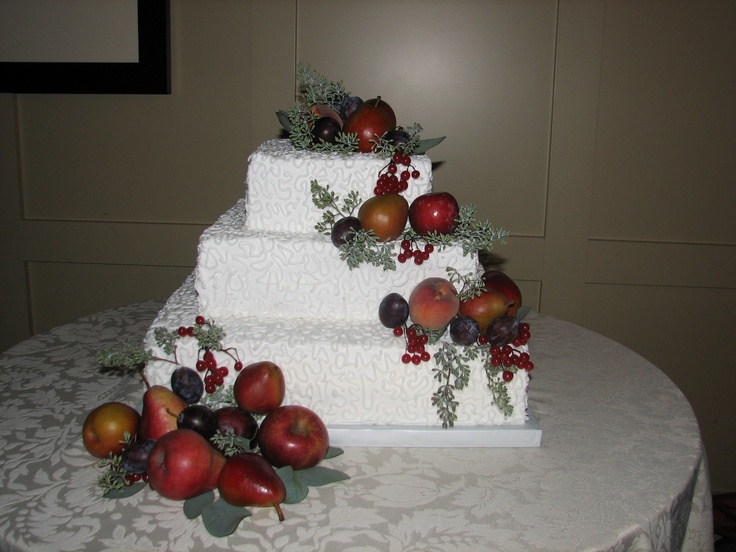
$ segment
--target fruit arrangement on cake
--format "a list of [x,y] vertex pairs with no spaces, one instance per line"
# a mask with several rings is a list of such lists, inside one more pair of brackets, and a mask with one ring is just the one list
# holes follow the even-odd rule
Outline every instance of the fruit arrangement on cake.
[[[197,499],[218,489],[221,503],[235,505],[237,519],[245,505],[272,505],[304,495],[289,488],[340,480],[345,475],[317,464],[341,451],[337,446],[360,445],[366,428],[390,435],[385,442],[396,446],[423,445],[405,438],[407,428],[451,432],[458,427],[487,429],[526,422],[529,374],[534,367],[527,344],[531,335],[518,285],[501,270],[483,270],[478,255],[504,240],[509,233],[475,217],[475,207],[459,204],[452,194],[432,189],[432,164],[426,152],[444,138],[423,139],[419,123],[399,127],[393,108],[380,96],[364,101],[305,65],[297,68],[302,100],[276,115],[290,137],[264,142],[249,158],[245,195],[200,236],[196,270],[166,303],[149,330],[142,347],[126,345],[100,354],[100,364],[139,371],[147,386],[137,429],[131,428],[134,415],[120,404],[110,408],[121,421],[113,432],[124,441],[105,448],[103,488],[118,493],[143,473],[163,496],[187,500],[187,508],[209,519],[227,517],[211,513],[211,499]],[[187,477],[177,477],[172,490],[157,472],[176,473],[173,468],[158,469],[188,450],[201,450],[201,457],[190,463],[205,466],[197,481],[205,487],[180,491]],[[295,456],[272,453],[296,425],[319,434]],[[256,483],[235,484],[246,471],[267,482],[268,496],[255,496]],[[291,480],[283,492],[277,481]],[[474,441],[449,446],[478,446]]]

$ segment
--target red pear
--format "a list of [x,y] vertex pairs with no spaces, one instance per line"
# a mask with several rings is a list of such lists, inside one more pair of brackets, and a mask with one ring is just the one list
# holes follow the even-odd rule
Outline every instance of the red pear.
[[494,269],[485,272],[482,278],[487,289],[494,290],[504,295],[509,305],[507,316],[515,316],[518,310],[522,305],[522,294],[517,284],[506,274],[499,270]]
[[160,385],[154,385],[144,393],[142,411],[138,432],[140,438],[158,439],[165,434],[177,428],[177,418],[181,411],[188,406],[187,402],[168,388]]
[[226,462],[220,473],[218,481],[218,490],[223,500],[235,506],[246,507],[267,507],[271,506],[276,509],[280,522],[284,519],[280,506],[286,496],[286,489],[283,482],[269,462],[258,454],[246,452],[231,456]]

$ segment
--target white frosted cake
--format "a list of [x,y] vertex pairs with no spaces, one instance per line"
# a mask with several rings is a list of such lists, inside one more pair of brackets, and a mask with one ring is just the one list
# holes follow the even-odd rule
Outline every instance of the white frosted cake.
[[[287,393],[285,403],[305,405],[319,414],[329,428],[442,428],[432,396],[440,384],[434,377],[435,360],[414,364],[401,362],[407,342],[382,325],[377,314],[381,300],[393,291],[407,298],[417,283],[429,277],[447,277],[447,266],[463,274],[480,275],[477,253],[464,255],[460,245],[441,246],[422,264],[398,264],[395,271],[365,264],[351,269],[328,237],[314,230],[323,213],[312,201],[311,181],[318,181],[342,197],[355,190],[362,201],[372,197],[377,175],[385,168],[387,160],[373,154],[330,154],[296,150],[289,140],[270,140],[249,157],[246,196],[201,235],[196,271],[169,300],[146,336],[145,346],[157,356],[168,357],[154,337],[155,328],[175,329],[192,325],[197,316],[203,316],[224,329],[223,348],[234,348],[244,364],[265,359],[277,363],[284,372]],[[505,385],[510,406],[503,413],[494,401],[484,367],[487,360],[473,360],[470,380],[466,388],[457,391],[457,419],[449,429],[523,424],[527,419],[528,371],[519,369]],[[404,194],[409,202],[432,190],[432,166],[427,155],[414,155],[411,160],[421,174]],[[193,367],[202,355],[195,338],[179,339],[176,354],[177,363]],[[174,363],[155,361],[146,366],[146,376],[152,384],[169,385]],[[425,345],[431,356],[450,338],[445,334],[438,343]],[[232,365],[232,358],[226,352],[215,352],[219,364]],[[232,385],[238,373],[230,369],[224,385]]]

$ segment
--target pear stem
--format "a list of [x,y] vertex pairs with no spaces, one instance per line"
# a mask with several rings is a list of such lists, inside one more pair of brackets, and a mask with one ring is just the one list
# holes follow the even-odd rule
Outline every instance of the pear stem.
[[279,521],[284,521],[285,518],[279,503],[274,503],[274,507],[277,512]]

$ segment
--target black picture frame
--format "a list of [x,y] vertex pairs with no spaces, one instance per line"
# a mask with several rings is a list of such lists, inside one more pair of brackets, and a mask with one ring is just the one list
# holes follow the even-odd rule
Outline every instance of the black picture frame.
[[137,63],[53,62],[0,62],[0,92],[12,93],[53,94],[171,94],[170,41],[170,0],[137,0],[139,57]]

